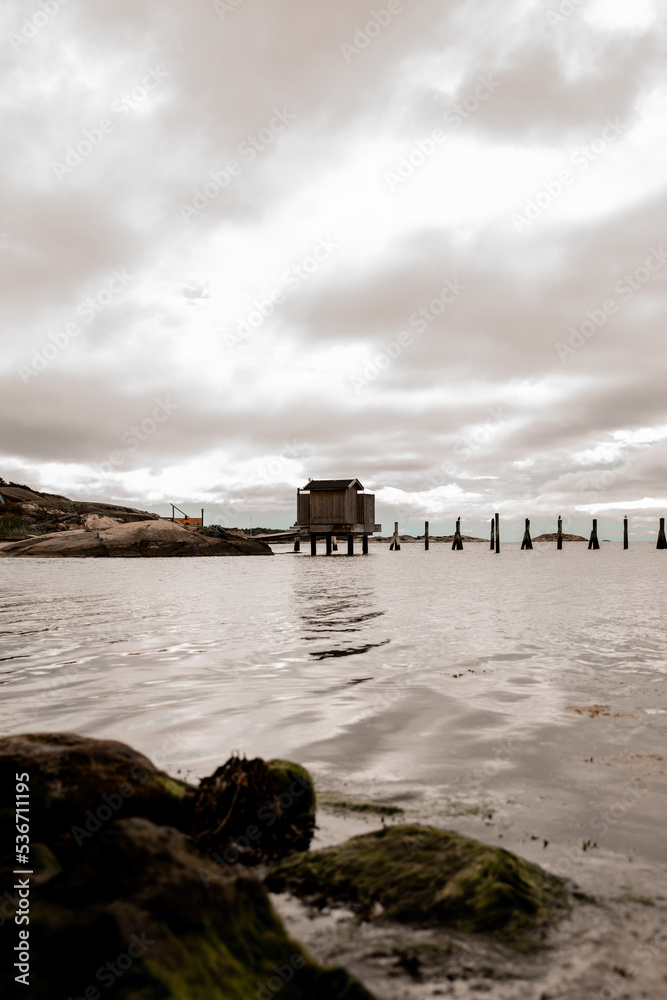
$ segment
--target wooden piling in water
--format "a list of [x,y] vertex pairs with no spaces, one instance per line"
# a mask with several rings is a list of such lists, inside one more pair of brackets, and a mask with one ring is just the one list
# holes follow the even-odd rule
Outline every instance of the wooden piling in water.
[[492,516],[490,524],[490,550],[494,552],[495,546],[495,521]]
[[317,552],[317,539],[315,535],[311,534],[310,539],[310,547],[311,551],[310,552],[311,556],[316,556]]
[[329,532],[325,535],[326,549],[326,556],[330,556],[332,552],[332,536]]
[[600,548],[598,537],[597,528],[597,519],[593,519],[592,524],[592,528],[591,535],[589,541],[588,548],[589,550],[594,549],[596,550]]
[[495,512],[495,553],[498,554],[500,553],[500,524],[499,513]]
[[563,544],[562,518],[560,515],[559,515],[558,519],[557,528],[557,550],[562,550]]
[[429,535],[429,522],[425,521],[424,545],[425,550],[428,551],[429,549],[429,541],[430,543]]
[[350,534],[347,537],[347,556],[354,556],[354,535]]
[[452,544],[452,550],[460,551],[463,550],[463,544],[461,535],[460,524],[461,519],[459,517],[456,522],[456,528],[454,538]]
[[392,542],[390,545],[390,551],[396,551],[400,550],[400,544],[398,526],[398,522],[395,522],[393,538]]
[[665,534],[665,517],[660,518],[660,523],[656,549],[667,549],[667,538]]
[[627,550],[629,546],[628,529],[628,520],[627,516],[624,517],[623,536],[623,546],[624,550]]
[[533,550],[533,545],[530,532],[530,521],[527,517],[525,520],[525,529],[521,547],[522,550]]
[[293,551],[298,553],[299,551],[300,553],[300,539],[301,538],[297,537],[294,542],[294,547]]
[[364,534],[362,537],[362,554],[367,556],[368,552],[368,535]]

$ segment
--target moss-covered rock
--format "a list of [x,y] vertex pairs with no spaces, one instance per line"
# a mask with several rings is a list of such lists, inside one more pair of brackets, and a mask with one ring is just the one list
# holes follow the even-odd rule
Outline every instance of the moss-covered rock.
[[353,905],[368,916],[381,911],[384,918],[405,922],[437,923],[468,932],[494,933],[504,936],[527,935],[544,924],[567,905],[567,896],[562,883],[539,867],[505,850],[489,846],[460,834],[419,825],[401,825],[354,837],[341,845],[311,853],[303,853],[280,863],[272,869],[266,883],[274,891],[288,890],[317,904],[337,900]]
[[26,774],[29,787],[31,840],[49,845],[60,859],[63,853],[89,846],[95,836],[110,820],[124,816],[140,816],[187,830],[191,823],[194,788],[161,772],[146,756],[123,743],[86,737],[71,733],[38,733],[0,737],[0,784],[3,808],[0,812],[0,831],[13,825],[16,774]]
[[199,845],[209,851],[220,854],[226,862],[240,860],[246,864],[254,864],[308,848],[314,831],[316,802],[313,782],[305,768],[291,762],[277,759],[266,762],[259,758],[251,760],[232,757],[209,777],[202,779],[194,801],[192,833]]
[[[109,823],[89,849],[72,857],[64,871],[39,875],[33,880],[30,923],[30,997],[34,1000],[52,1000],[57,997],[103,995],[112,987],[117,1000],[265,1000],[279,992],[282,1000],[373,1000],[344,970],[320,968],[285,932],[259,880],[241,875],[223,877],[194,851],[187,837],[172,828],[157,826],[143,818],[128,818]],[[0,995],[14,996],[11,959],[0,966]]]

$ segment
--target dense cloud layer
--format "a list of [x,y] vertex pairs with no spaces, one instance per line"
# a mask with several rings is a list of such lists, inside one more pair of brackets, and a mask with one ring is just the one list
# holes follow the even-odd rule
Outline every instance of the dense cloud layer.
[[0,169],[0,274],[3,338],[0,415],[3,430],[0,475],[63,492],[155,506],[170,500],[207,506],[209,520],[286,524],[292,522],[294,489],[309,476],[357,475],[380,495],[380,519],[449,524],[459,513],[478,529],[495,508],[514,521],[530,513],[547,526],[560,511],[575,525],[597,511],[616,520],[628,510],[640,535],[662,510],[667,436],[663,335],[667,285],[667,247],[661,243],[665,210],[665,14],[648,0],[583,2],[395,0],[370,6],[351,0],[328,5],[252,0],[148,4],[46,0],[33,8],[8,0],[0,12],[4,155]]

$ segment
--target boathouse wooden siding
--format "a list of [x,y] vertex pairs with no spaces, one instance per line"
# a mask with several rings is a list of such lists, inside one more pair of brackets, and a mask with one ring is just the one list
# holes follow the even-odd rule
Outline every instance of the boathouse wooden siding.
[[343,534],[350,531],[371,534],[377,529],[375,523],[375,495],[361,492],[364,487],[356,480],[339,481],[310,481],[297,495],[297,525],[307,527],[312,531],[319,527]]

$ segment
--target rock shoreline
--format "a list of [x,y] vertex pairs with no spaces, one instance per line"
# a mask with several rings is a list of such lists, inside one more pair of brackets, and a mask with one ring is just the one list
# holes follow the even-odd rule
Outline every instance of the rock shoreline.
[[271,548],[264,542],[218,528],[214,538],[200,529],[165,520],[137,520],[121,523],[109,516],[90,515],[85,520],[83,528],[66,531],[60,531],[13,541],[7,541],[0,545],[0,557],[78,558],[87,557],[97,558],[104,557],[118,558],[273,555]]

